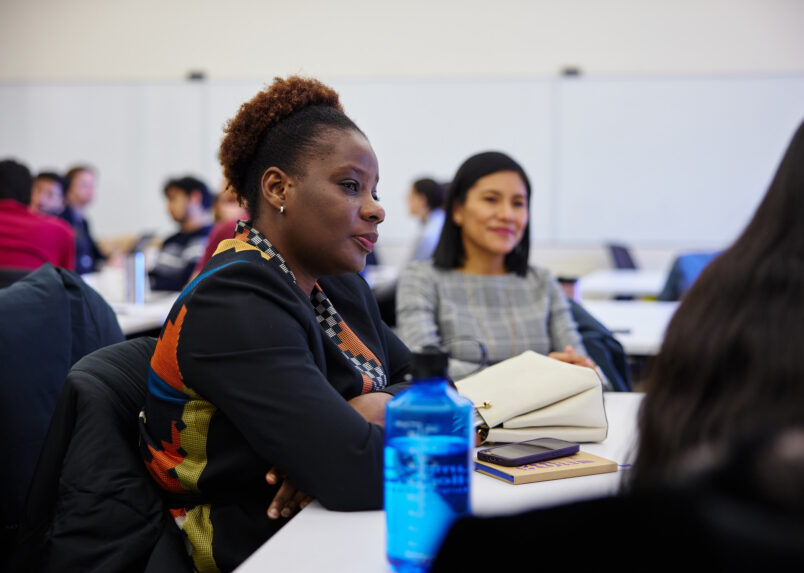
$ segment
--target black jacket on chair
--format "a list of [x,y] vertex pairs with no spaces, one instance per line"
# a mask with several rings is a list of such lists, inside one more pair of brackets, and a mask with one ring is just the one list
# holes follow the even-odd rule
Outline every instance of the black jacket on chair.
[[[19,523],[29,485],[58,399],[70,368],[84,356],[102,347],[122,341],[124,337],[112,308],[74,272],[55,267],[48,263],[20,278],[10,286],[0,289],[0,457],[5,465],[0,473],[0,524],[11,533]],[[5,560],[0,553],[0,564]]]
[[571,311],[586,350],[590,358],[597,364],[607,377],[614,390],[628,392],[632,390],[628,360],[623,348],[610,331],[579,304],[569,299]]
[[95,571],[107,573],[119,571],[186,571],[189,565],[181,536],[166,512],[158,489],[148,474],[138,451],[137,416],[145,397],[148,364],[155,345],[153,338],[139,338],[102,349],[84,358],[71,370],[56,408],[31,487],[12,567],[13,571]]

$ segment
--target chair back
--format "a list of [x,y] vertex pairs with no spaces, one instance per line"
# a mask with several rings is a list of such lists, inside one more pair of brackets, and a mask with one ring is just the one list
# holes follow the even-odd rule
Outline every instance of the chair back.
[[138,448],[138,414],[145,400],[148,366],[156,341],[152,338],[138,338],[101,349],[79,361],[70,372],[57,406],[33,480],[19,537],[18,570],[38,571],[144,571],[148,567],[152,552],[165,534],[175,539],[168,544],[176,549],[166,553],[176,571],[186,570],[186,554],[177,528],[171,526],[159,489],[146,470]]
[[690,289],[697,278],[704,269],[721,251],[715,251],[713,252],[685,253],[678,256],[673,263],[664,286],[657,298],[661,301],[678,301]]
[[570,308],[583,343],[588,355],[604,373],[611,385],[613,390],[627,392],[632,390],[629,361],[622,345],[606,327],[591,315],[588,311],[575,301],[570,299]]
[[46,263],[0,291],[0,458],[14,461],[0,470],[0,530],[4,535],[16,529],[20,521],[25,499],[50,422],[65,380],[71,367],[84,356],[100,348],[124,340],[113,309],[75,273]]
[[614,268],[619,269],[636,269],[637,266],[628,247],[620,244],[608,244],[607,247],[609,251]]

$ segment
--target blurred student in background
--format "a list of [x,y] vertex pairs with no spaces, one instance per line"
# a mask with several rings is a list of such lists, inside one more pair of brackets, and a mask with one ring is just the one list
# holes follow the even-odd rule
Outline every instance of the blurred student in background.
[[190,278],[197,263],[202,256],[212,227],[209,213],[212,203],[212,197],[206,184],[196,177],[187,176],[169,180],[164,187],[164,194],[167,200],[167,208],[170,215],[180,225],[180,230],[165,240],[150,275],[152,289],[176,291],[182,290]]
[[31,201],[32,175],[26,166],[13,160],[7,159],[0,162],[0,267],[7,269],[36,269],[48,261],[54,265],[72,270],[75,265],[75,248],[73,231],[67,224],[55,217],[31,212],[29,206]]
[[420,221],[420,229],[412,250],[410,260],[419,261],[429,260],[432,256],[441,234],[445,216],[443,205],[446,191],[445,186],[429,178],[423,178],[414,182],[408,195],[408,203],[409,213]]
[[221,191],[215,199],[213,209],[216,222],[209,235],[209,239],[203,255],[197,262],[193,275],[197,275],[214,254],[220,242],[234,236],[238,220],[251,220],[248,210],[240,204],[236,194],[229,184],[225,176],[221,185]]
[[85,165],[79,165],[68,170],[65,176],[65,197],[66,207],[60,216],[72,226],[75,234],[76,271],[82,274],[96,271],[106,257],[100,250],[91,234],[85,211],[94,198],[96,179],[95,170]]
[[248,219],[249,215],[247,210],[240,203],[237,196],[234,191],[230,186],[225,176],[221,182],[220,191],[214,200],[213,209],[215,223],[236,221],[244,219]]
[[[414,261],[426,261],[431,258],[440,236],[444,220],[444,211],[442,207],[446,190],[445,185],[441,184],[430,178],[422,178],[413,183],[408,195],[408,203],[409,213],[418,219],[420,223],[418,232],[411,249],[409,257],[405,262]],[[388,326],[395,327],[397,323],[396,314],[396,302],[397,280],[387,281],[381,284],[374,282],[370,274],[367,279],[371,284],[380,309],[383,320]],[[373,265],[379,264],[376,257],[372,252],[367,259],[367,270]]]
[[65,207],[64,192],[64,181],[61,176],[54,172],[40,172],[34,179],[31,195],[30,208],[33,212],[43,213],[53,215],[59,215],[63,212]]

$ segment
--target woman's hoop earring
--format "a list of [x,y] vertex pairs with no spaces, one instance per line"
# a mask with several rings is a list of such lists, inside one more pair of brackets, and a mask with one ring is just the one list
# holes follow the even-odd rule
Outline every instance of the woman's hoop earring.
[[282,215],[284,215],[285,211],[285,209],[284,205],[281,205],[279,210],[279,214]]

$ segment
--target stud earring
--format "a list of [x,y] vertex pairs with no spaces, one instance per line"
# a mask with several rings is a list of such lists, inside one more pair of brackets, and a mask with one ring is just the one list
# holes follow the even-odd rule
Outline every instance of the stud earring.
[[285,209],[284,205],[281,205],[279,210],[279,214],[282,215],[284,215],[285,211]]

